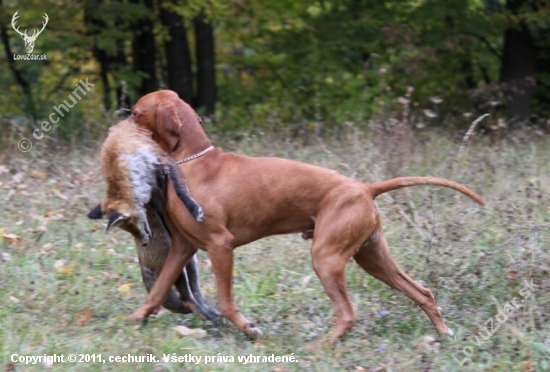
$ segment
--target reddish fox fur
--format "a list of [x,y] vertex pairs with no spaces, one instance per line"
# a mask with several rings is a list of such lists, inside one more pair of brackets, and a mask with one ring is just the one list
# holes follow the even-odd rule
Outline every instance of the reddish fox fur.
[[162,150],[153,140],[130,121],[123,121],[109,129],[109,134],[102,147],[101,154],[101,160],[103,175],[107,183],[107,196],[101,203],[101,210],[103,215],[108,215],[109,220],[107,230],[119,224],[124,224],[135,234],[139,235],[143,244],[148,244],[151,233],[146,214],[145,206],[150,200],[154,189],[158,187],[161,178],[167,176],[173,184],[178,196],[192,216],[199,222],[204,219],[204,214],[202,209],[192,197],[173,159]]
[[[107,183],[107,194],[104,200],[87,215],[90,219],[98,219],[108,215],[109,220],[107,230],[115,225],[131,233],[134,238],[138,253],[142,276],[145,287],[149,291],[155,282],[165,262],[170,242],[170,234],[166,227],[163,216],[167,182],[166,176],[178,191],[178,196],[196,221],[202,221],[204,217],[202,209],[189,194],[187,187],[172,158],[163,152],[161,148],[131,122],[124,121],[110,128],[108,137],[103,144],[101,152],[101,160],[103,175]],[[198,265],[194,257],[184,269],[164,301],[163,306],[174,312],[184,313],[195,312],[204,319],[212,320],[218,317],[218,311],[205,300],[200,289],[198,274]]]

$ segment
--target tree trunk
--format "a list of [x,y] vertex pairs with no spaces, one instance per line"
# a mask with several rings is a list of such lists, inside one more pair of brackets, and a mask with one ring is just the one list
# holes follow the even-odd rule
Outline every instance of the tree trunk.
[[137,92],[140,97],[158,89],[158,82],[156,74],[156,48],[153,30],[153,21],[152,17],[154,13],[154,7],[153,0],[144,0],[140,2],[139,0],[130,0],[134,4],[143,4],[147,9],[149,14],[135,21],[132,26],[133,36],[132,46],[133,62],[133,68],[134,72],[139,74],[141,80],[140,84],[137,88]]
[[[508,98],[508,104],[507,108],[509,118],[514,120],[517,124],[528,119],[531,112],[531,102],[535,84],[535,78],[537,55],[537,48],[527,25],[522,21],[519,25],[511,26],[505,30],[500,75],[500,81]],[[515,15],[526,0],[506,0],[506,9]]]
[[206,22],[203,14],[194,18],[194,26],[196,41],[197,75],[197,91],[194,105],[198,108],[204,107],[207,115],[210,115],[214,113],[217,95],[217,91],[215,71],[215,48],[213,27],[211,22]]
[[[168,87],[177,93],[181,99],[182,99],[191,105],[193,97],[193,83],[191,53],[188,42],[187,33],[183,16],[180,15],[168,8],[163,7],[159,0],[161,22],[166,28],[168,32],[168,37],[164,43],[168,81]],[[169,3],[175,4],[174,0]]]
[[109,56],[106,51],[99,48],[98,45],[98,39],[101,32],[106,26],[104,21],[95,17],[93,13],[102,5],[103,0],[90,0],[85,3],[84,16],[84,20],[87,32],[87,35],[93,38],[92,54],[98,63],[100,68],[100,75],[102,83],[103,93],[103,104],[106,110],[110,109],[111,105],[111,89],[108,77],[110,66]]
[[[535,89],[534,96],[535,105],[537,105],[537,113],[544,117],[549,118],[550,116],[550,44],[546,41],[540,48],[537,58],[537,75],[546,77],[546,79],[537,80],[537,85]],[[541,30],[540,34],[541,40],[550,40],[550,29]]]
[[[115,75],[115,82],[117,98],[117,102],[118,110],[125,109],[130,109],[132,101],[130,97],[129,93],[127,89],[127,82],[122,80],[117,81]],[[114,59],[114,70],[117,71],[121,70],[127,66],[127,60],[126,55],[124,51],[124,43],[121,41],[117,41],[117,53]]]
[[[129,92],[127,88],[127,82],[119,78],[125,75],[124,70],[128,69],[128,65],[127,56],[125,50],[125,40],[121,38],[116,40],[116,53],[112,58],[112,73],[116,90],[117,108],[118,110],[125,109],[130,109],[132,101],[130,98]],[[127,25],[122,16],[117,16],[115,20],[115,28],[122,30],[127,30]],[[112,3],[119,3],[124,0],[117,0]]]

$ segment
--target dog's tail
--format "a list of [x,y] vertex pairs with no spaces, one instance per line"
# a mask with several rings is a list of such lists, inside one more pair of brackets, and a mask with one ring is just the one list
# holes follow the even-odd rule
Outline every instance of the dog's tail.
[[177,195],[194,218],[199,222],[203,221],[205,217],[204,212],[200,205],[191,197],[189,190],[175,162],[172,160],[165,166],[166,172],[175,190]]
[[386,192],[415,185],[435,185],[450,188],[460,192],[469,197],[479,204],[481,205],[485,205],[483,198],[465,186],[456,182],[442,178],[434,177],[398,177],[393,179],[367,184],[367,185],[372,194],[373,200],[377,196]]

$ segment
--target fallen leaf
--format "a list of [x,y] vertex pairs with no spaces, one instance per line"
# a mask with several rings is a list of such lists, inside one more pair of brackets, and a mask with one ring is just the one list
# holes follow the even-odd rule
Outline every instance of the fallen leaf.
[[57,268],[57,273],[63,275],[69,275],[74,269],[71,267],[63,267],[58,269]]
[[53,190],[57,197],[58,197],[63,200],[67,200],[70,198],[59,191],[60,190],[55,189]]
[[17,298],[13,296],[9,296],[10,301],[16,304],[20,303],[20,300]]
[[119,292],[123,293],[127,293],[130,289],[134,287],[135,286],[131,283],[125,283],[127,284],[123,284],[118,287]]
[[39,179],[44,180],[46,180],[48,177],[46,173],[42,171],[38,171],[34,170],[29,173],[30,177]]
[[530,361],[524,361],[517,364],[516,363],[515,369],[518,370],[529,372],[535,371]]
[[193,329],[183,326],[177,326],[172,329],[179,335],[185,337],[190,337],[188,336],[199,338],[203,337],[207,334],[206,330],[201,329],[197,328]]
[[11,254],[7,252],[2,252],[1,254],[3,261],[7,261],[5,262],[11,261],[12,257],[11,259]]
[[153,372],[163,372],[167,370],[165,369],[163,364],[159,363],[153,366]]
[[52,243],[48,243],[44,244],[41,248],[41,253],[46,253],[48,252],[54,247]]
[[9,244],[17,244],[19,241],[19,236],[14,234],[3,234],[2,236],[8,243]]
[[42,363],[45,368],[52,368],[53,366],[53,359],[47,359],[42,362]]
[[307,344],[303,347],[306,351],[311,352],[316,352],[322,349],[322,344],[318,343],[309,343],[311,344]]
[[87,307],[84,311],[77,313],[76,318],[77,321],[79,325],[84,326],[88,325],[91,313],[91,311],[90,307]]
[[302,286],[303,288],[307,287],[310,282],[312,278],[312,276],[307,276],[302,279]]
[[513,269],[510,269],[506,271],[506,279],[512,281],[510,280],[515,280],[517,277],[517,271]]
[[59,259],[61,260],[56,260],[54,263],[54,268],[58,270],[64,267],[65,263],[65,260]]
[[426,335],[418,339],[417,343],[416,348],[420,353],[424,354],[433,353],[438,351],[441,345],[441,341],[440,340],[433,337],[433,336]]
[[12,176],[12,181],[15,183],[20,183],[23,179],[25,175],[25,173],[23,172],[18,172]]

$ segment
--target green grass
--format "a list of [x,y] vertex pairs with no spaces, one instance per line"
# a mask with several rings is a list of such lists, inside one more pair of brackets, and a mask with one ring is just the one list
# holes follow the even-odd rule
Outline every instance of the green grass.
[[[158,364],[88,363],[57,363],[49,367],[54,371],[87,371],[106,370],[129,371],[241,371],[336,371],[343,370],[398,371],[426,370],[443,371],[546,371],[550,362],[550,184],[549,139],[534,138],[491,144],[483,138],[473,138],[460,160],[456,154],[461,140],[433,134],[412,136],[407,132],[375,132],[369,137],[355,132],[327,142],[312,137],[298,141],[260,136],[246,137],[239,143],[216,139],[224,148],[246,154],[288,157],[327,167],[366,182],[402,175],[433,175],[451,178],[475,189],[489,202],[485,210],[455,192],[434,187],[416,187],[390,193],[377,199],[389,244],[398,262],[411,277],[432,289],[449,326],[456,332],[456,341],[443,339],[431,349],[422,342],[426,335],[438,338],[426,315],[405,296],[367,275],[351,261],[347,270],[348,289],[357,309],[358,323],[342,343],[312,351],[306,346],[323,342],[331,328],[331,305],[311,267],[308,243],[297,235],[271,237],[236,250],[235,296],[241,311],[261,327],[267,338],[253,343],[228,322],[218,326],[189,315],[162,314],[140,329],[123,320],[146,299],[131,237],[122,231],[104,234],[104,223],[87,220],[85,215],[104,192],[96,148],[64,152],[42,149],[39,144],[26,155],[13,150],[0,156],[0,227],[2,233],[20,236],[14,244],[0,237],[0,318],[0,368],[11,368],[10,355],[77,354],[102,354],[103,358],[114,355],[153,354],[160,360]],[[498,310],[495,300],[502,305],[519,296],[523,280],[533,280],[539,289],[481,347],[473,346],[474,335]],[[162,362],[163,353],[184,356],[234,356],[235,363],[188,364]],[[295,355],[297,363],[238,364],[237,355]],[[202,284],[206,297],[215,302],[214,278],[207,265],[205,252],[200,253]],[[179,324],[206,329],[208,334],[201,339],[180,338],[172,328]],[[463,348],[472,346],[471,360],[460,367],[452,358],[464,359]],[[45,365],[15,365],[16,370],[44,370]],[[81,326],[78,315],[90,308],[89,322]]]

